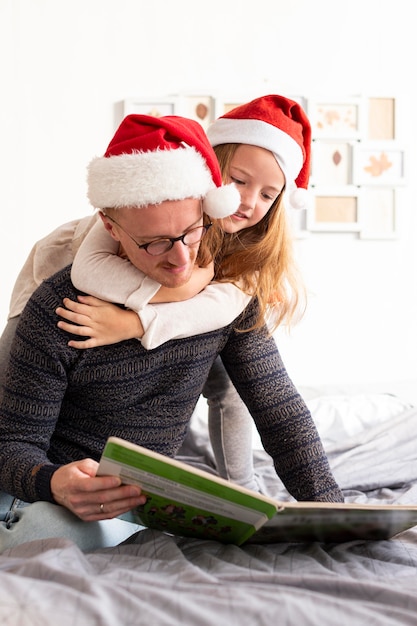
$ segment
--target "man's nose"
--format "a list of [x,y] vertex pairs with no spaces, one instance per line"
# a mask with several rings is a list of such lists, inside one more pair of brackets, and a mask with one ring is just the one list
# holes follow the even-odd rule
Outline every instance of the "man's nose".
[[186,264],[190,258],[190,247],[186,245],[180,240],[177,240],[169,252],[168,260],[171,264],[179,266]]

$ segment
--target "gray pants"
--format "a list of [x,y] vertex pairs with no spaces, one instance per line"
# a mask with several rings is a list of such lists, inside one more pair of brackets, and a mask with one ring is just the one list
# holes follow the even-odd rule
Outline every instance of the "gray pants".
[[214,454],[217,470],[220,476],[250,489],[259,490],[254,474],[253,461],[252,436],[253,420],[246,406],[241,399],[229,377],[219,356],[211,370],[203,390],[203,394],[207,401],[208,407],[208,424],[210,439]]

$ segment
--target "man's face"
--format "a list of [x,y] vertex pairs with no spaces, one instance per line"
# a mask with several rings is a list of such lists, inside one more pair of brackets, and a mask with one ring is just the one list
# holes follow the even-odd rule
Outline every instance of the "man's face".
[[184,245],[182,241],[177,241],[169,251],[157,256],[151,256],[144,248],[140,249],[136,244],[145,244],[163,238],[173,238],[181,236],[189,230],[203,224],[203,219],[200,200],[191,198],[186,200],[174,201],[167,201],[157,205],[153,205],[143,208],[124,208],[115,210],[111,213],[117,223],[112,222],[108,217],[103,219],[105,226],[115,240],[120,242],[122,250],[133,265],[145,274],[165,287],[175,288],[186,284],[191,276],[198,251],[199,243],[191,246]]

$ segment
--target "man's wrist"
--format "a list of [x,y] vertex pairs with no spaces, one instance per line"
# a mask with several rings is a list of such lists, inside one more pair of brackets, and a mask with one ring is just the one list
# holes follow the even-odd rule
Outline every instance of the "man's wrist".
[[37,495],[40,500],[49,502],[56,503],[51,490],[51,479],[54,472],[62,465],[46,463],[41,465],[34,468],[33,473],[36,472],[35,479],[35,487]]

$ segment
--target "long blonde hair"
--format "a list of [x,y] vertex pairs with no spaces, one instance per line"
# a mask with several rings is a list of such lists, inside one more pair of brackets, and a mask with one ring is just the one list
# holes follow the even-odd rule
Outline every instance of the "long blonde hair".
[[[253,328],[259,328],[268,320],[268,325],[271,332],[284,323],[289,327],[303,315],[305,308],[305,289],[294,258],[293,241],[283,201],[282,191],[265,216],[255,225],[235,233],[224,233],[221,249],[216,255],[215,272],[215,280],[223,282],[233,282],[250,295],[257,298],[259,305],[259,314],[256,324]],[[223,144],[214,147],[223,175],[224,182],[228,182],[231,161],[236,150],[240,144]]]

